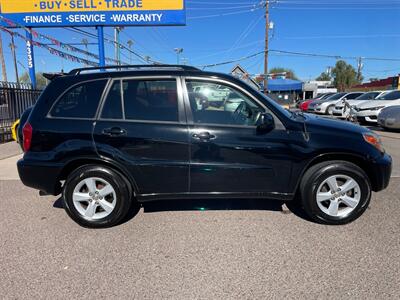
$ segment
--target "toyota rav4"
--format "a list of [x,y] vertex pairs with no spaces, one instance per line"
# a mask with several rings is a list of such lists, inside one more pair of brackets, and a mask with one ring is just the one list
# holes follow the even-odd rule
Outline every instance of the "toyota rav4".
[[[373,191],[377,192],[387,187],[391,172],[391,157],[385,153],[379,136],[365,128],[344,122],[291,112],[282,108],[267,96],[255,90],[239,79],[228,75],[201,71],[192,66],[126,66],[76,69],[67,74],[46,75],[52,80],[40,97],[23,126],[23,146],[25,154],[18,164],[19,175],[23,183],[44,193],[54,195],[62,194],[65,210],[73,220],[85,227],[104,227],[116,225],[122,221],[132,206],[144,201],[184,198],[259,198],[286,201],[298,204],[313,220],[327,224],[345,224],[358,218],[367,208]],[[224,96],[214,94],[214,90],[224,90]]]

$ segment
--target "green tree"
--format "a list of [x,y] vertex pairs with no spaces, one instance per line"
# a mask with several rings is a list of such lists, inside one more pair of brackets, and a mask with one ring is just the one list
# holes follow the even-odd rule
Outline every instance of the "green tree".
[[[43,77],[42,73],[36,73],[37,90],[38,89],[43,89],[45,88],[47,84],[47,80]],[[30,84],[31,82],[29,74],[26,72],[24,72],[20,77],[20,82],[23,83]]]
[[332,74],[334,78],[334,84],[338,91],[342,92],[354,85],[360,83],[357,79],[357,73],[354,67],[342,60],[338,60],[334,68],[332,70]]
[[316,79],[318,81],[330,81],[332,79],[330,75],[326,72],[324,72],[320,74]]
[[297,76],[296,75],[293,70],[287,68],[281,67],[275,67],[270,69],[269,74],[278,73],[286,73],[286,78],[291,79],[298,80]]

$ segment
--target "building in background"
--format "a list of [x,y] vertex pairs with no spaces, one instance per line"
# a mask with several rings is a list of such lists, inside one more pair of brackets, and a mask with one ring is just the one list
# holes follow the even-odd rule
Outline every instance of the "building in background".
[[332,93],[336,93],[337,89],[333,86],[333,82],[331,81],[309,81],[304,83],[303,90],[302,98],[303,100],[315,98],[318,94]]
[[400,90],[400,73],[399,75],[391,77],[384,79],[373,80],[369,82],[353,86],[351,90],[363,91],[384,90]]

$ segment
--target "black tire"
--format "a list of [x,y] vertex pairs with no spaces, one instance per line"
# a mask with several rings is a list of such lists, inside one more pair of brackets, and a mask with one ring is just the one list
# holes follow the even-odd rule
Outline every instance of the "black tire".
[[[371,196],[371,186],[369,178],[363,170],[355,164],[345,161],[341,161],[329,161],[320,163],[313,166],[307,170],[302,179],[300,186],[301,202],[304,210],[309,217],[315,221],[320,223],[334,225],[338,225],[350,223],[362,215],[368,207]],[[342,175],[349,176],[359,184],[361,196],[359,202],[355,208],[348,214],[344,216],[331,216],[323,212],[318,206],[316,198],[318,187],[328,178],[335,175]]]
[[[88,165],[79,168],[70,174],[67,179],[63,191],[63,199],[64,207],[67,213],[75,222],[84,227],[91,228],[105,228],[114,226],[120,223],[125,218],[131,207],[133,202],[131,190],[128,185],[129,181],[120,173],[110,168],[104,166]],[[111,185],[115,192],[116,198],[115,207],[109,215],[101,219],[91,220],[83,216],[76,208],[73,202],[73,197],[72,197],[75,187],[83,180],[89,178],[99,178],[106,181]]]

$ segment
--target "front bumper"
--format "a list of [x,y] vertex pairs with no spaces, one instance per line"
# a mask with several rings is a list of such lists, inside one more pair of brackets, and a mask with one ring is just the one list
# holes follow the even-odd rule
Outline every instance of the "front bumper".
[[59,164],[27,161],[23,158],[17,162],[18,173],[23,184],[29,187],[45,192],[46,194],[57,195],[61,193],[61,184],[58,179],[61,173],[63,165]]
[[391,176],[392,170],[392,159],[390,155],[386,153],[377,159],[373,160],[370,166],[371,182],[373,191],[376,192],[380,191],[386,188],[389,184]]

